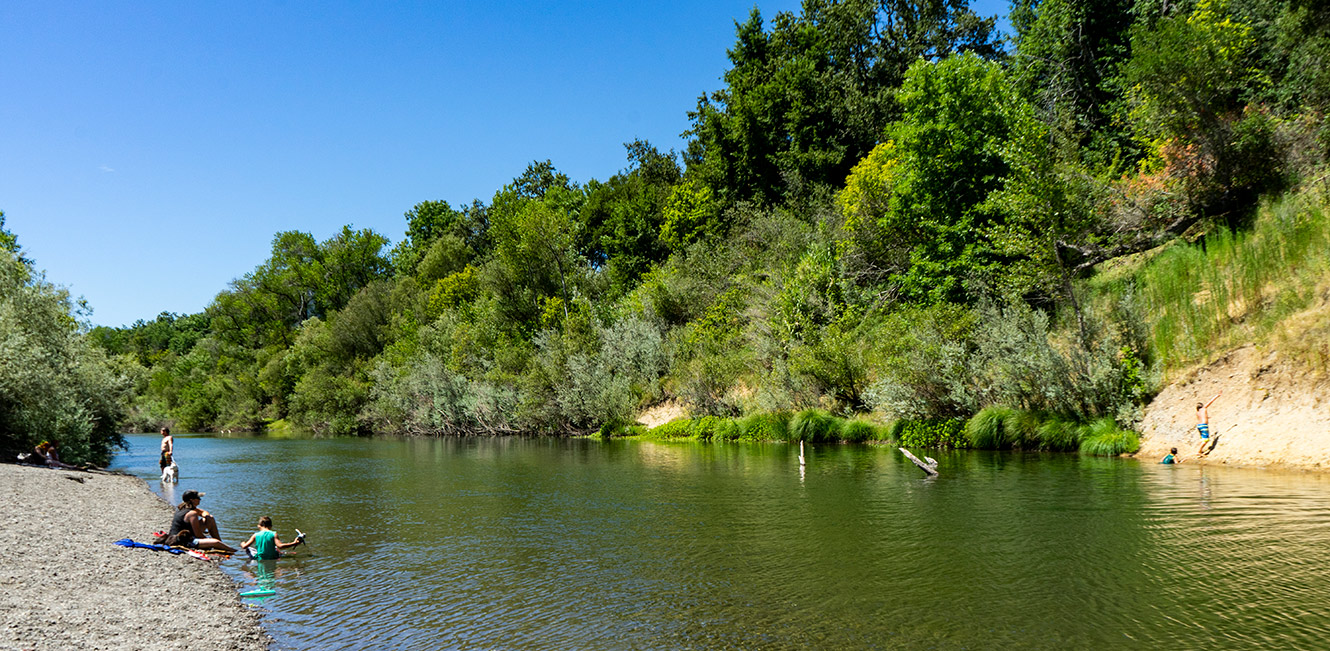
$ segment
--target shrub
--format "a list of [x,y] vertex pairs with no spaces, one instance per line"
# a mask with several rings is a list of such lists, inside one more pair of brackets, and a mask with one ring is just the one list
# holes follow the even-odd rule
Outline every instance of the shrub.
[[652,428],[648,432],[650,437],[663,439],[684,438],[688,438],[692,436],[692,429],[693,421],[690,419],[683,418],[671,421]]
[[856,443],[863,442],[877,438],[879,428],[874,424],[868,421],[859,419],[846,419],[841,421],[839,435],[842,440]]
[[1080,446],[1080,451],[1084,454],[1099,456],[1114,456],[1137,451],[1140,446],[1139,436],[1134,432],[1121,430],[1111,418],[1104,418],[1095,421],[1089,425]]
[[1059,451],[1073,451],[1080,448],[1083,428],[1079,423],[1055,416],[1051,416],[1040,423],[1037,430],[1037,438],[1041,448]]
[[724,441],[727,433],[732,430],[737,430],[729,419],[712,416],[704,416],[693,421],[689,429],[692,438],[702,441]]
[[752,414],[737,421],[740,437],[749,440],[791,440],[789,425],[792,417],[788,412],[778,411],[779,412]]
[[823,411],[816,409],[809,409],[800,412],[794,416],[790,422],[789,429],[791,439],[810,442],[828,442],[836,439],[839,428],[836,418]]
[[994,450],[1008,448],[1019,442],[1018,438],[1011,435],[1008,431],[1008,421],[1013,419],[1016,411],[1007,407],[993,406],[982,410],[966,421],[964,432],[970,446],[974,448]]
[[893,438],[896,438],[903,447],[941,448],[963,448],[966,442],[964,431],[965,421],[958,419],[935,419],[931,420],[898,420],[893,426]]

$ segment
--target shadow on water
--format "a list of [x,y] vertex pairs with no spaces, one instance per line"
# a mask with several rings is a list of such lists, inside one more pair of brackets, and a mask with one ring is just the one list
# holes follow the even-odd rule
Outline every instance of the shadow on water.
[[[243,587],[270,581],[278,593],[259,604],[280,648],[496,648],[500,649],[811,648],[1317,648],[1330,633],[1330,572],[1320,560],[1330,544],[1330,484],[1322,476],[1187,466],[1172,467],[1061,454],[934,451],[943,475],[929,479],[891,447],[807,445],[807,466],[800,467],[797,448],[784,444],[714,444],[506,438],[381,440],[178,437],[181,483],[164,491],[203,490],[227,540],[243,541],[261,515],[269,515],[285,541],[297,527],[308,532],[318,554],[277,561],[271,570],[236,560],[222,566]],[[149,478],[156,474],[155,437],[135,437],[116,465]]]

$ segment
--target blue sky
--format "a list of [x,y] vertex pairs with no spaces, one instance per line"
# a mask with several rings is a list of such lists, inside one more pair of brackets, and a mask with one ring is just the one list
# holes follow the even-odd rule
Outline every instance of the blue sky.
[[[0,4],[0,203],[9,229],[51,281],[88,300],[94,324],[118,326],[169,312],[200,312],[228,283],[266,260],[274,233],[297,229],[326,240],[345,224],[374,229],[396,242],[403,235],[405,211],[422,200],[486,201],[534,160],[548,159],[577,182],[607,178],[627,165],[622,144],[641,137],[664,149],[682,149],[687,112],[700,94],[719,88],[736,19],[746,19],[752,0],[679,1],[670,3],[562,2],[223,3],[22,0]],[[797,0],[758,1],[763,17],[798,8]],[[1006,14],[1006,0],[981,0],[974,5],[982,15]]]

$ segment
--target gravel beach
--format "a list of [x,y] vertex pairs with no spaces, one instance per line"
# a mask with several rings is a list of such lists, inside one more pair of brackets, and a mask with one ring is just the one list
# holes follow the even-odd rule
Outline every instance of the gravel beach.
[[140,478],[0,464],[0,637],[0,649],[70,649],[129,650],[182,649],[259,650],[268,648],[269,638],[260,627],[258,615],[242,605],[236,588],[217,566],[188,556],[114,546],[112,542],[124,538],[151,543],[150,533],[168,528],[172,511]]

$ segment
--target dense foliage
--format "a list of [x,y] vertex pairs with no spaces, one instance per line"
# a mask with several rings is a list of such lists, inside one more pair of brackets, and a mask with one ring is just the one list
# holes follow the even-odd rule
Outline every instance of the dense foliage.
[[120,329],[98,328],[91,338],[139,377],[128,423],[141,429],[170,421],[185,429],[248,429],[285,423],[329,434],[618,433],[648,406],[677,403],[693,416],[655,435],[803,440],[889,438],[922,444],[1120,451],[1134,445],[1129,434],[1169,355],[1149,326],[1161,309],[1155,290],[1122,282],[1109,297],[1085,284],[1097,264],[1176,240],[1247,228],[1261,197],[1320,175],[1330,138],[1322,118],[1330,102],[1330,23],[1323,7],[1303,0],[1132,1],[1022,0],[1013,7],[1014,40],[1005,47],[995,40],[992,19],[975,16],[961,0],[806,0],[802,11],[740,22],[723,88],[698,99],[683,155],[637,141],[627,145],[627,167],[603,181],[574,182],[548,161],[534,163],[485,202],[422,201],[405,213],[405,236],[391,251],[380,234],[345,227],[325,242],[296,231],[275,236],[270,260],[233,282],[202,315],[164,315]]
[[31,453],[36,445],[44,440],[54,443],[63,462],[107,464],[113,447],[123,442],[117,428],[128,400],[135,365],[127,360],[108,359],[101,348],[90,343],[80,320],[83,308],[72,301],[66,291],[47,282],[21,253],[16,237],[4,229],[4,214],[0,211],[0,448],[10,460],[17,453]]

